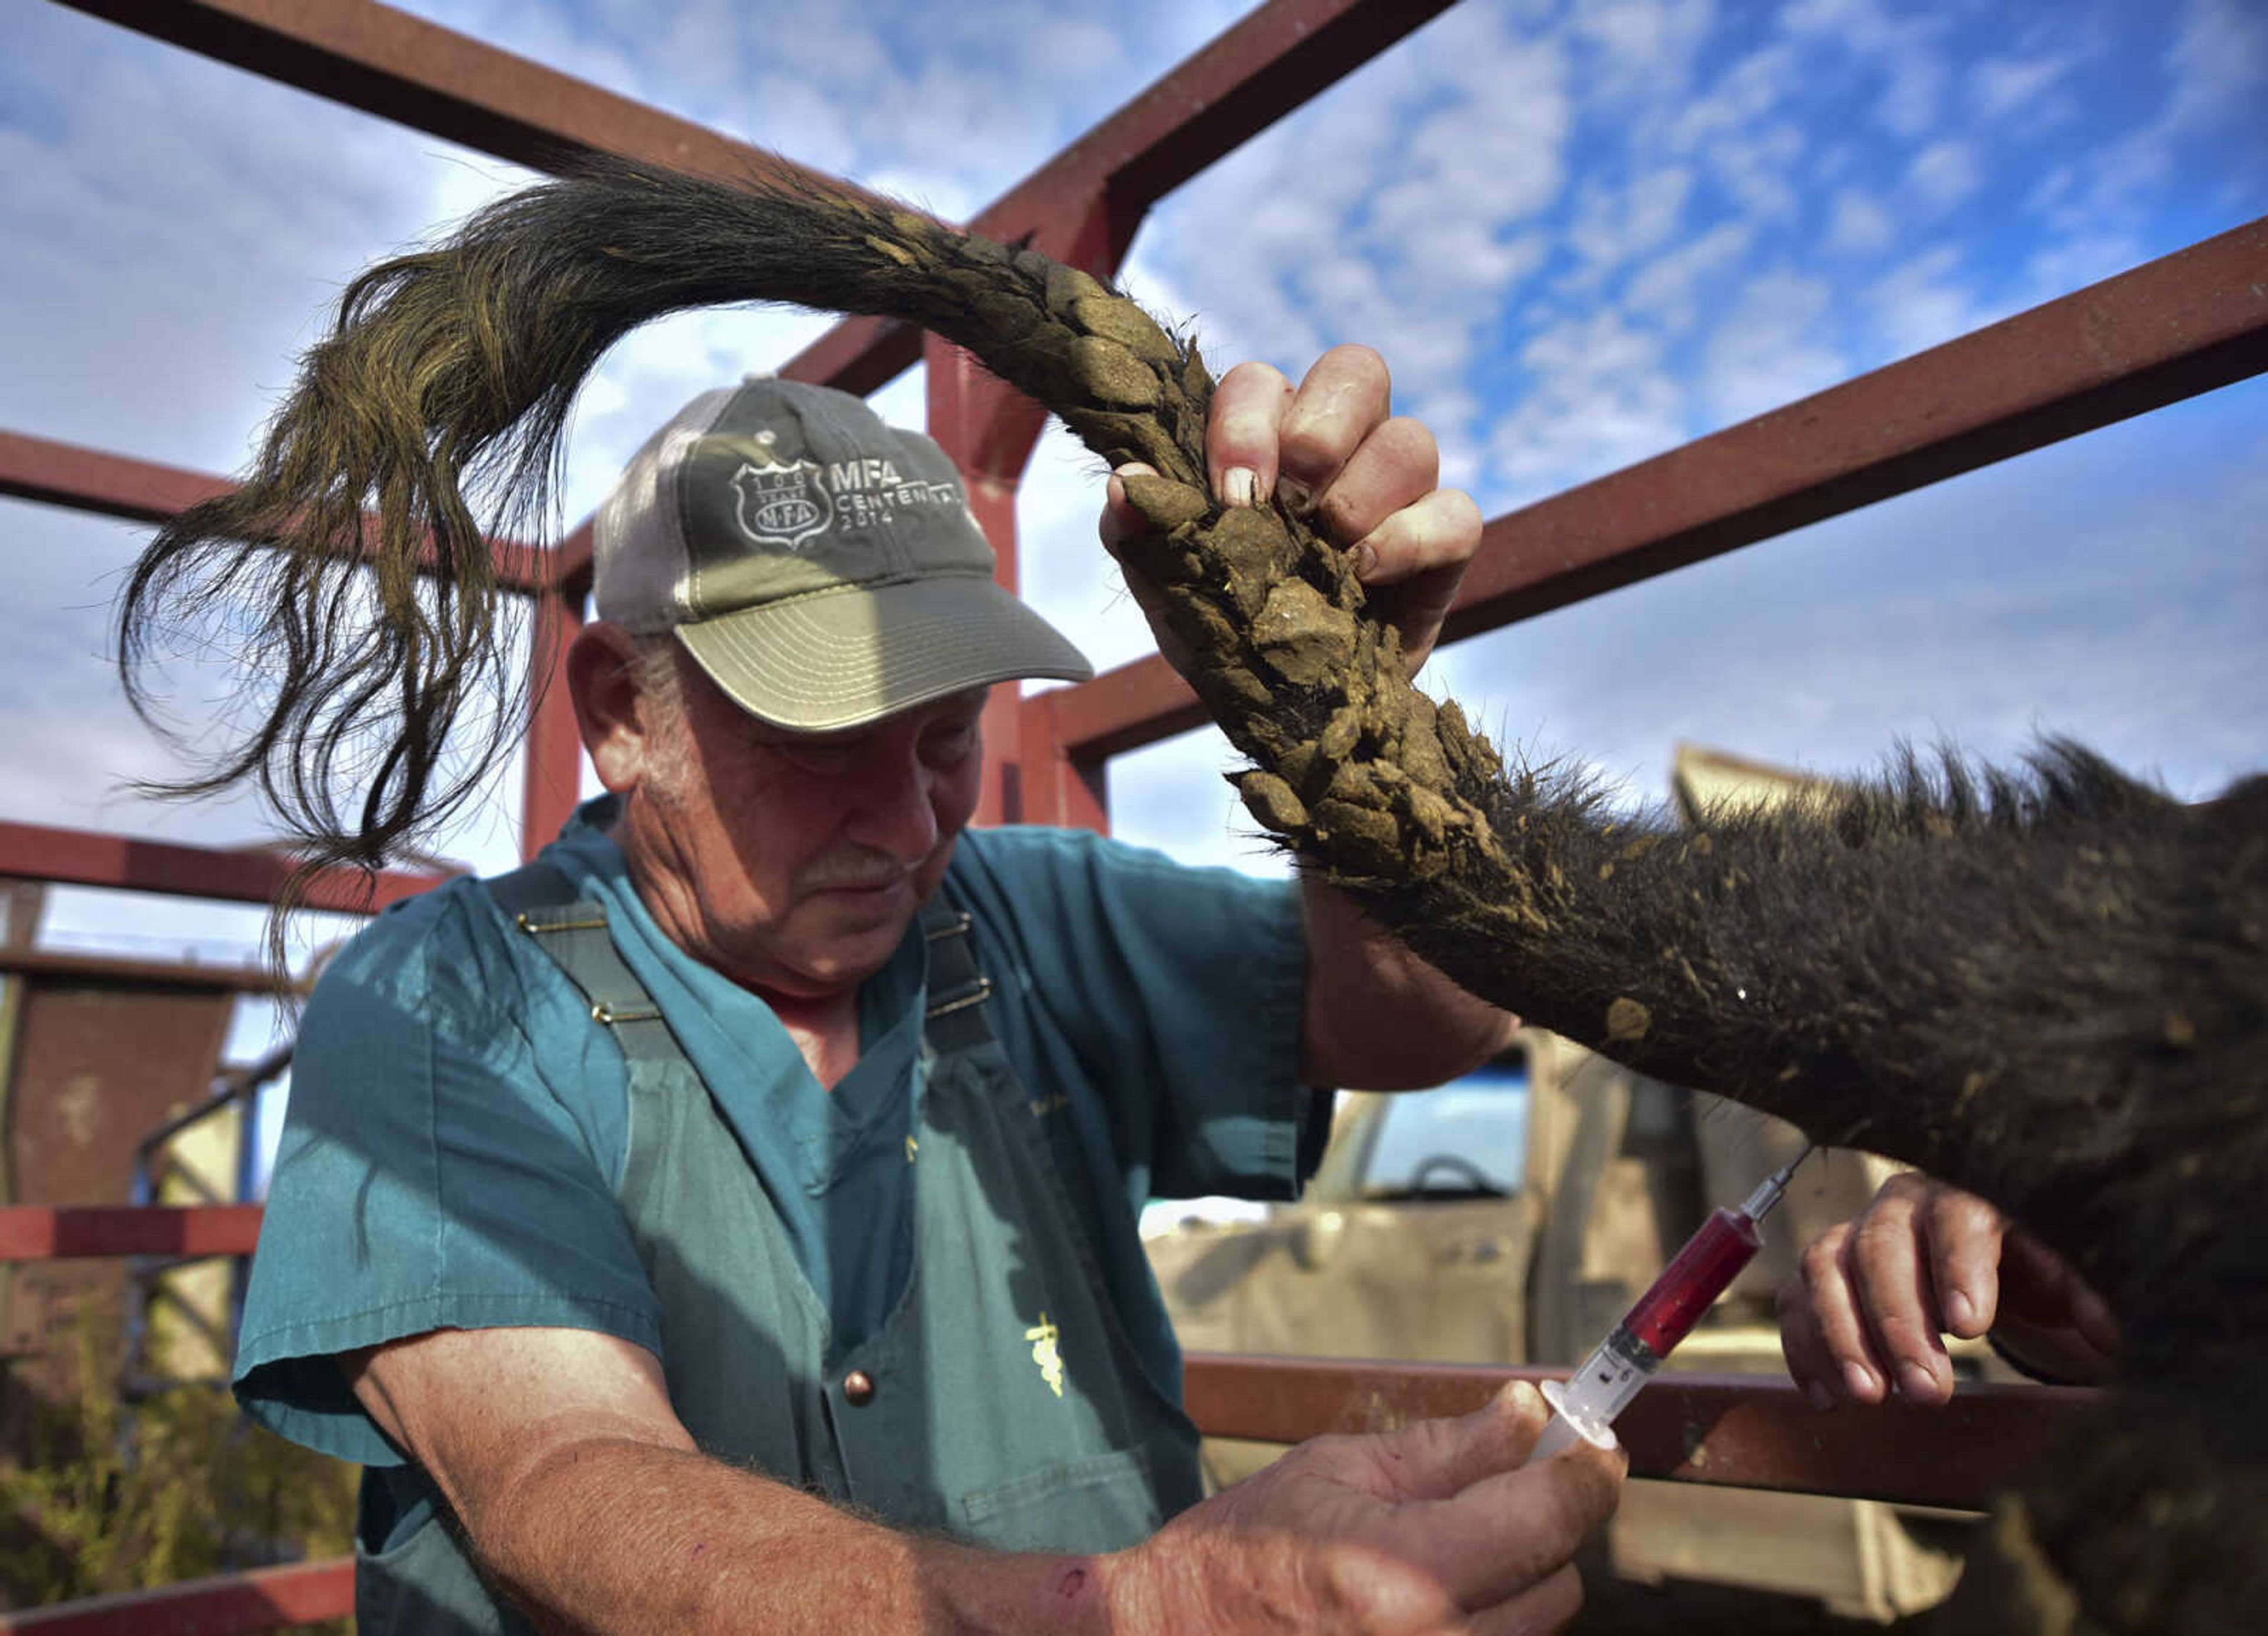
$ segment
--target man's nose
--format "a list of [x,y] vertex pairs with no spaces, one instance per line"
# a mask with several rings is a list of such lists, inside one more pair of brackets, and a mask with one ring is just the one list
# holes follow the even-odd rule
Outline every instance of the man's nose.
[[848,829],[850,838],[910,866],[927,856],[937,844],[942,831],[938,812],[939,774],[909,748],[905,753],[870,757],[860,771]]

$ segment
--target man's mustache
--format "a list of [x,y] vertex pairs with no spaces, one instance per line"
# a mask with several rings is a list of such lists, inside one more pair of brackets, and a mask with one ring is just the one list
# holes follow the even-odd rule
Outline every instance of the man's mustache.
[[883,853],[865,853],[822,860],[796,876],[795,886],[805,892],[840,889],[871,889],[887,886],[912,876],[918,864],[902,864]]

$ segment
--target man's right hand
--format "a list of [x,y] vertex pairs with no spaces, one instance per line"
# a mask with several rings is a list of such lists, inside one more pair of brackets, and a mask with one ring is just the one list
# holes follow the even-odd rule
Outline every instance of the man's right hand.
[[1472,1416],[1420,1423],[1388,1434],[1318,1438],[1295,1448],[1272,1466],[1176,1518],[1145,1544],[1108,1561],[1103,1588],[1112,1629],[1202,1636],[1259,1629],[1359,1633],[1363,1636],[1498,1636],[1557,1630],[1580,1610],[1582,1592],[1572,1555],[1617,1506],[1626,1459],[1583,1446],[1523,1469],[1550,1411],[1533,1387],[1515,1382]]

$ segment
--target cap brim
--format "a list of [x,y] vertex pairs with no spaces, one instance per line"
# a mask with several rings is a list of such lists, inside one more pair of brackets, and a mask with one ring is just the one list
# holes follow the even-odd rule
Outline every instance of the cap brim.
[[1093,667],[1069,641],[989,577],[974,573],[930,576],[893,583],[861,585],[769,604],[675,627],[678,639],[719,688],[744,709],[770,724],[798,731],[823,732],[850,729],[974,687],[1024,677],[1088,681]]

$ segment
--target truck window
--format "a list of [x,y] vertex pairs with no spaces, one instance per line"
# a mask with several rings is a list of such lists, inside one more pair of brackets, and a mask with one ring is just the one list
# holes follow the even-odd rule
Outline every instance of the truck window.
[[1491,1065],[1434,1090],[1403,1094],[1387,1100],[1363,1169],[1360,1192],[1372,1198],[1509,1196],[1519,1190],[1525,1166],[1528,1080],[1524,1065]]

